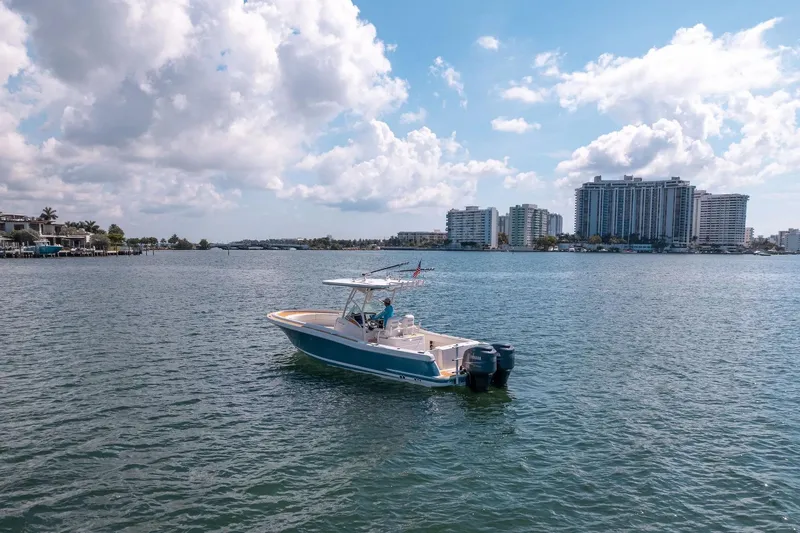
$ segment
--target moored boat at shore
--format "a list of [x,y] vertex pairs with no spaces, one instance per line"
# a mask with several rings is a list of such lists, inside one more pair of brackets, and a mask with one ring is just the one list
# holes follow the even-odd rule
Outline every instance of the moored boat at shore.
[[467,386],[476,391],[486,391],[490,385],[504,387],[514,366],[514,347],[504,343],[487,344],[476,340],[434,332],[421,328],[413,315],[393,316],[387,320],[378,319],[377,295],[386,294],[392,305],[397,294],[422,287],[425,281],[416,277],[420,270],[419,265],[412,279],[402,279],[395,277],[377,278],[364,275],[360,277],[325,280],[322,284],[350,289],[343,310],[309,309],[282,310],[269,313],[268,320],[282,330],[296,348],[310,356],[333,366],[394,380],[432,387]]
[[50,244],[47,240],[42,239],[40,240],[36,240],[32,246],[28,246],[23,248],[23,252],[32,253],[36,255],[42,255],[42,256],[58,254],[62,249],[62,245],[54,245]]

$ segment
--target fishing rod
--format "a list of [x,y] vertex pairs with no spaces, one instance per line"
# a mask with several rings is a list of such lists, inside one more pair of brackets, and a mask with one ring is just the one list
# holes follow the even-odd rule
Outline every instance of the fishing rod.
[[379,272],[391,269],[409,264],[409,262],[403,262],[405,263],[401,263],[385,267],[368,272],[364,273],[362,273],[362,276],[365,276]]

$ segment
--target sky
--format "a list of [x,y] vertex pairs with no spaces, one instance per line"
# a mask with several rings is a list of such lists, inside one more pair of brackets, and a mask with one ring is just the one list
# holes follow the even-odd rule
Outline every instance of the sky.
[[749,194],[748,225],[764,236],[800,224],[800,132],[797,121],[800,98],[800,3],[791,1],[558,2],[452,0],[388,2],[376,0],[84,0],[79,4],[41,0],[0,0],[0,212],[37,215],[45,205],[57,209],[60,221],[92,219],[104,226],[117,222],[129,236],[179,236],[215,241],[332,235],[336,238],[388,237],[400,231],[444,229],[446,210],[470,205],[493,206],[503,215],[512,204],[533,203],[563,215],[565,231],[572,231],[574,189],[598,174],[611,179],[628,173],[648,179],[678,176],[709,192]]

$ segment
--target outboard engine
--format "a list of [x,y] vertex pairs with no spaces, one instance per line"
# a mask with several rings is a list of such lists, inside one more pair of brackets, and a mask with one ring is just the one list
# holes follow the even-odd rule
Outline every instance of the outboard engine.
[[505,343],[496,343],[491,345],[497,353],[497,369],[492,378],[492,385],[499,387],[505,387],[507,383],[510,373],[514,366],[515,361],[514,354],[515,349],[512,345]]
[[497,368],[497,354],[492,346],[484,344],[467,349],[463,357],[463,368],[467,375],[466,379],[466,383],[469,388],[476,392],[483,392],[487,391],[493,375]]

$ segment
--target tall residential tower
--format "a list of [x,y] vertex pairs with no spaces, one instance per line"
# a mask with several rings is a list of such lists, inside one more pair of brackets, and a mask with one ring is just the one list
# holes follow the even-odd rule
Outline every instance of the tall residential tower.
[[746,245],[746,215],[749,196],[740,194],[711,194],[701,190],[694,193],[693,223],[693,237],[699,245]]
[[575,232],[586,238],[596,235],[603,236],[608,235],[626,239],[635,234],[641,239],[662,240],[676,247],[688,247],[692,233],[692,215],[694,188],[689,182],[676,177],[670,179],[645,181],[637,177],[625,176],[620,180],[602,180],[601,176],[596,176],[592,182],[586,183],[575,191]]
[[560,214],[554,213],[550,213],[548,222],[547,231],[547,235],[551,236],[555,236],[559,235],[563,233],[563,218]]
[[522,204],[510,208],[507,220],[507,224],[510,230],[509,237],[510,246],[529,247],[533,246],[538,238],[547,235],[547,231],[549,214],[547,210],[538,208],[536,204]]
[[471,244],[477,246],[485,246],[491,248],[497,248],[498,229],[498,211],[493,207],[482,209],[476,206],[467,206],[465,210],[451,209],[447,214],[447,229],[448,239],[454,244]]

